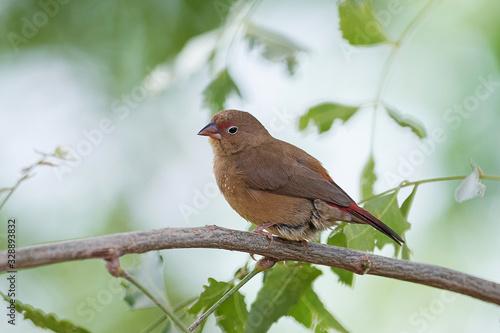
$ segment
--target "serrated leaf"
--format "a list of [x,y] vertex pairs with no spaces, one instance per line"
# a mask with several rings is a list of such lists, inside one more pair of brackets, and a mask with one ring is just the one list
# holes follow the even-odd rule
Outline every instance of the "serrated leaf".
[[392,107],[385,105],[385,108],[389,116],[399,125],[403,127],[407,127],[411,129],[413,133],[414,133],[421,139],[425,138],[427,135],[424,125],[420,121],[413,117],[406,114],[401,113]]
[[471,165],[474,171],[466,177],[458,187],[455,192],[455,198],[458,203],[462,202],[473,198],[479,196],[483,196],[487,187],[481,183],[479,176],[482,171],[474,161],[470,160]]
[[317,333],[327,333],[329,329],[333,329],[339,332],[349,333],[324,306],[318,296],[310,286],[305,291],[297,304],[292,307],[287,315],[292,316],[292,317],[307,328],[308,328]]
[[409,212],[413,203],[416,193],[417,193],[418,185],[415,185],[412,191],[408,197],[405,200],[401,206],[400,210],[404,218],[407,219],[409,215]]
[[[237,291],[218,308],[215,312],[217,325],[225,332],[242,332],[248,320],[248,310],[247,310],[243,295]],[[198,315],[209,309],[214,304],[226,293],[233,287],[233,284],[224,282],[220,282],[212,278],[208,278],[209,285],[204,286],[204,290],[200,295],[197,301],[186,312],[196,315]]]
[[324,103],[313,107],[308,110],[308,112],[301,117],[299,123],[299,129],[304,130],[309,124],[311,119],[318,128],[319,134],[328,131],[331,127],[335,119],[339,119],[345,122],[349,120],[351,116],[355,114],[359,107],[354,107],[348,106],[332,103]]
[[[398,205],[396,194],[389,194],[367,202],[363,208],[367,210],[373,215],[379,219],[393,230],[404,239],[405,232],[410,229],[410,224],[403,215]],[[382,233],[377,231],[375,235],[375,240],[377,248],[382,249],[383,246],[387,244],[393,244],[395,251],[395,257],[397,257],[401,248],[391,239]]]
[[[327,244],[335,246],[348,247],[347,237],[344,233],[345,223],[335,228],[330,235],[327,240]],[[334,267],[331,267],[332,272],[338,276],[339,282],[352,287],[354,278],[354,273],[346,270]]]
[[280,34],[254,24],[248,24],[247,27],[245,37],[248,39],[251,49],[257,46],[261,48],[261,53],[263,57],[273,62],[285,63],[290,74],[293,75],[295,71],[297,63],[297,54],[304,51],[304,49],[286,37]]
[[341,28],[343,38],[347,40],[352,45],[371,45],[379,43],[386,42],[387,40],[375,15],[372,2],[364,0],[359,1],[351,0],[346,0],[338,4],[338,8],[340,20],[340,30]]
[[[151,252],[141,255],[141,264],[136,267],[129,268],[129,273],[141,284],[158,298],[161,299],[165,299],[166,291],[165,292],[163,273],[163,259],[159,252]],[[136,309],[152,307],[158,306],[152,302],[148,297],[134,286],[125,284],[125,294],[124,299],[130,307],[132,309]]]
[[373,156],[371,153],[370,156],[362,171],[360,182],[362,196],[362,200],[368,197],[373,196],[373,188],[374,184],[377,179],[377,177],[374,172],[374,165],[375,167]]
[[243,332],[245,326],[248,320],[248,315],[249,315],[244,298],[243,294],[236,292],[219,307],[215,312],[216,318],[216,322],[219,327],[224,332],[230,333],[235,332]]
[[204,98],[204,106],[209,108],[213,115],[224,108],[224,105],[228,97],[233,94],[237,94],[241,98],[241,94],[238,87],[233,80],[226,68],[218,73],[217,77],[207,86],[203,92]]
[[[67,320],[63,320],[59,319],[56,315],[51,313],[47,314],[43,311],[30,305],[22,303],[22,302],[16,299],[15,302],[15,310],[20,314],[22,314],[24,320],[29,320],[36,326],[45,329],[49,329],[55,332],[68,333],[66,332],[77,333],[89,333],[89,331],[83,328],[78,326]],[[1,292],[0,291],[0,295],[10,304],[10,298],[6,295]]]
[[305,291],[322,272],[308,264],[289,264],[287,268],[282,264],[278,264],[269,271],[256,299],[251,307],[246,327],[245,332],[250,333],[255,332],[259,333],[268,331],[272,324],[280,318],[288,313],[293,306],[299,301]]
[[224,282],[220,282],[212,278],[209,278],[208,281],[209,284],[204,286],[204,291],[200,295],[198,299],[186,312],[197,315],[203,312],[209,308],[214,304],[228,291],[233,287],[228,283]]
[[406,243],[404,243],[402,247],[401,255],[401,259],[405,260],[409,260],[412,252],[411,251],[408,247]]

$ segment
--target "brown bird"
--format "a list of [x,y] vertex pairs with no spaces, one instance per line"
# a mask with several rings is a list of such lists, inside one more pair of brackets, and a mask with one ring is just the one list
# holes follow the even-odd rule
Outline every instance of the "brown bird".
[[254,231],[265,234],[264,229],[283,238],[301,241],[314,238],[318,232],[337,225],[337,221],[368,224],[394,240],[400,245],[403,239],[391,229],[367,211],[357,205],[351,197],[334,182],[320,162],[298,147],[272,137],[261,123],[249,113],[236,110],[223,110],[214,115],[211,122],[197,134],[207,136],[214,152],[214,171],[218,187],[231,207],[244,218],[258,226]]

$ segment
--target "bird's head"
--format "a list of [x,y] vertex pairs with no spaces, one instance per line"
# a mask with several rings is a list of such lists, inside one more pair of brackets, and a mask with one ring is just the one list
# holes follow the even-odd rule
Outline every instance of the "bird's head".
[[213,148],[215,154],[220,155],[225,155],[234,154],[244,149],[257,146],[271,137],[263,125],[253,116],[247,112],[235,110],[223,110],[214,115],[210,123],[205,126],[197,135],[209,136],[209,141]]

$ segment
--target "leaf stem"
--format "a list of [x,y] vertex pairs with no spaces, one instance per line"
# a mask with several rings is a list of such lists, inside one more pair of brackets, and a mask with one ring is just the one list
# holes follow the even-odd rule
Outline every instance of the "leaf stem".
[[[410,31],[414,28],[416,24],[424,15],[435,1],[436,0],[430,0],[407,26],[397,41],[393,45],[393,47],[388,57],[387,58],[383,68],[381,74],[379,81],[376,95],[375,100],[375,111],[380,103],[383,90],[386,84],[389,72],[392,66],[395,57],[399,50],[402,43],[407,37]],[[439,3],[442,0],[438,0]]]
[[[213,50],[214,60],[221,46],[220,45],[224,36],[230,29],[234,29],[233,33],[230,40],[227,45],[228,45],[224,58],[224,67],[227,67],[234,43],[236,39],[240,34],[242,29],[247,25],[250,17],[253,13],[261,0],[254,0],[250,2],[241,1],[236,3],[231,7],[230,11],[226,17],[223,26],[219,27],[215,43]],[[216,61],[211,61],[210,67],[213,72],[215,72],[216,66]]]
[[428,10],[435,2],[437,6],[442,0],[430,0],[414,18],[408,25],[405,29],[400,37],[396,43],[397,46],[400,46],[402,42],[406,39],[406,37],[409,33],[415,26],[417,22],[418,21],[424,17],[424,15],[428,13]]
[[[454,176],[434,178],[410,182],[408,181],[404,181],[398,186],[394,188],[385,191],[381,193],[364,199],[358,203],[361,204],[378,198],[395,191],[399,191],[400,188],[428,183],[444,181],[461,180],[467,177],[469,175],[464,175],[460,176]],[[479,177],[480,179],[484,179],[500,181],[500,176],[488,175],[480,174]]]
[[0,204],[0,211],[15,191],[23,182],[31,177],[32,177],[31,173],[37,166],[42,164],[46,161],[49,156],[48,154],[43,154],[43,157],[37,162],[24,169],[23,169],[22,173],[24,173],[24,176],[19,179],[13,187],[7,189],[9,192],[4,199]]
[[154,302],[154,304],[158,306],[165,314],[182,332],[187,333],[189,332],[182,322],[176,317],[174,313],[169,310],[166,306],[159,301],[150,293],[148,289],[141,284],[131,275],[125,270],[121,268],[121,274],[120,276],[128,281],[140,290],[144,294]]
[[21,173],[23,175],[16,183],[13,187],[8,188],[0,189],[0,193],[4,192],[8,192],[4,199],[0,202],[0,210],[3,208],[12,195],[22,183],[33,176],[31,174],[36,167],[43,165],[47,165],[55,167],[58,167],[58,165],[47,161],[51,158],[62,160],[67,160],[66,156],[67,152],[64,152],[61,147],[57,147],[54,153],[46,153],[40,152],[35,150],[36,153],[42,155],[42,158],[28,167],[22,169]]
[[[164,321],[167,320],[168,317],[164,315],[160,317],[155,321],[147,327],[140,332],[143,333],[149,333],[151,332],[157,327]],[[168,323],[167,324],[168,326]]]
[[256,267],[248,274],[236,285],[231,289],[224,295],[211,307],[204,313],[189,327],[189,331],[192,331],[199,325],[219,307],[225,301],[237,291],[244,285],[252,278],[263,270]]
[[[374,114],[373,118],[371,146],[370,150],[373,155],[373,151],[375,132],[375,127],[376,115],[378,108],[382,101],[382,94],[388,80],[390,70],[392,67],[395,58],[397,54],[400,49],[402,43],[407,37],[410,31],[414,28],[416,24],[424,15],[435,1],[436,0],[430,0],[407,26],[399,38],[396,42],[392,44],[392,48],[385,62],[381,72],[373,105],[374,104],[373,110]],[[442,0],[438,0],[439,3]]]
[[[154,322],[148,327],[141,332],[142,333],[148,333],[152,331],[159,325],[168,318],[167,316],[163,315]],[[175,313],[180,310],[185,308],[188,305],[194,302],[197,298],[198,297],[194,297],[194,298],[189,299],[182,302],[173,307],[173,312]],[[182,319],[186,314],[186,312],[185,312],[178,317]]]

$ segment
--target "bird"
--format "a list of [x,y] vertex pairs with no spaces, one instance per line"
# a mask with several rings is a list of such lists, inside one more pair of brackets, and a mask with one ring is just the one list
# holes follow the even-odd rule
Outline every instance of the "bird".
[[286,239],[304,242],[316,238],[319,232],[337,226],[339,221],[368,225],[388,236],[398,244],[404,243],[403,239],[394,231],[366,210],[358,206],[352,198],[339,186],[334,182],[327,171],[318,160],[301,149],[289,143],[274,138],[260,122],[250,113],[233,109],[218,111],[208,124],[199,131],[198,135],[208,136],[214,154],[213,169],[217,185],[228,203],[240,216],[257,226],[253,231],[266,235],[272,240],[272,234]]

